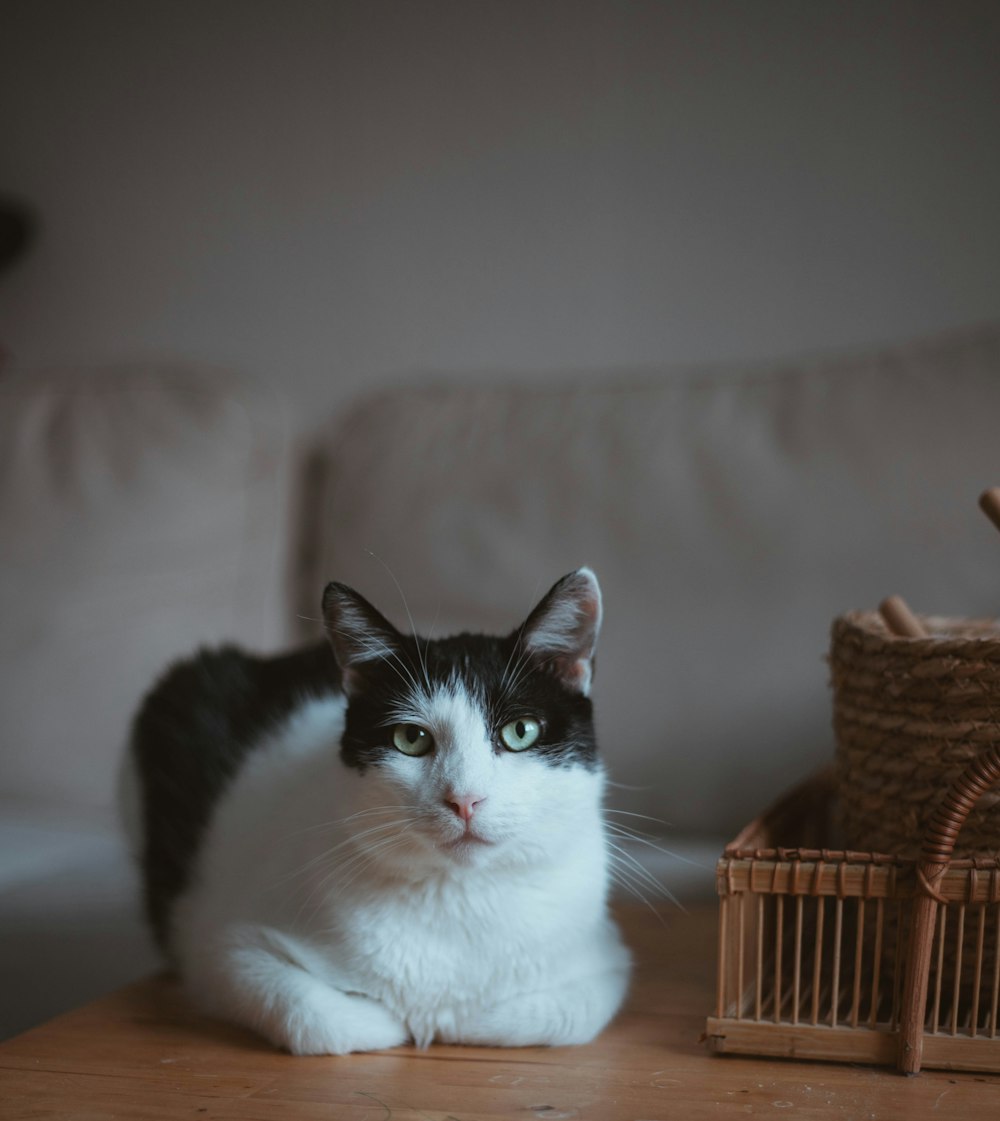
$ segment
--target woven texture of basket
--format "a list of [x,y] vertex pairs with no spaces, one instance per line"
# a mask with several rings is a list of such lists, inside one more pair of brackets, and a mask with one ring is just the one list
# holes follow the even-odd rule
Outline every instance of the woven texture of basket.
[[[1000,628],[995,620],[983,621],[922,617],[928,638],[905,638],[891,634],[878,613],[854,612],[835,619],[832,630],[830,661],[832,679],[839,825],[848,848],[914,858],[942,794],[985,748],[1000,744]],[[1000,858],[1000,794],[985,794],[967,818],[955,857]]]

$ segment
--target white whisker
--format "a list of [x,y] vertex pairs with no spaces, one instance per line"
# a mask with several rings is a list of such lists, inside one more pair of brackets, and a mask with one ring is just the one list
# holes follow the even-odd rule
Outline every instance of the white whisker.
[[373,826],[359,833],[355,834],[314,856],[303,864],[271,885],[271,889],[304,875],[317,866],[321,866],[325,861],[330,860],[344,847],[357,843],[367,836],[391,829],[397,829],[401,826],[412,824],[416,819],[410,818],[388,822]]
[[[362,870],[375,862],[375,858],[389,848],[409,840],[402,831],[413,822],[409,819],[393,823],[394,832],[387,836],[379,837],[370,842],[358,846],[358,851],[344,860],[338,862],[320,878],[300,907],[295,920],[297,925],[303,913],[313,900],[318,900],[310,915],[310,920],[323,905],[325,900],[331,893],[331,885],[336,892],[342,892],[346,886],[343,882],[337,883],[345,874],[357,868],[360,863]],[[348,883],[353,883],[357,877],[353,876]],[[360,839],[351,837],[347,843]],[[376,831],[370,829],[369,834]]]
[[605,827],[618,837],[644,845],[667,857],[699,869],[710,871],[711,867],[699,861],[693,860],[663,847],[655,843],[642,834],[637,833],[613,822],[605,822]]
[[411,667],[401,658],[399,654],[384,643],[371,639],[361,641],[355,633],[327,627],[327,631],[335,634],[346,635],[356,642],[360,641],[362,653],[368,656],[367,660],[382,661],[392,668],[404,683],[415,692],[420,693],[421,689]]
[[662,915],[657,909],[621,868],[612,867],[610,872],[612,880],[647,907],[654,915],[665,929],[667,925]]
[[644,884],[648,888],[662,895],[668,899],[682,910],[684,909],[672,892],[634,857],[621,847],[609,841],[608,845],[612,852],[613,861],[620,862],[617,866],[619,871],[625,871],[638,882]]
[[425,657],[420,648],[420,639],[417,633],[413,617],[400,583],[389,565],[371,549],[365,551],[382,566],[394,584],[402,602],[409,624],[416,650],[419,666],[429,695],[432,690]]
[[605,812],[620,815],[639,818],[654,822],[669,828],[672,824],[662,819],[650,815],[619,809],[605,807]]
[[332,819],[328,821],[311,825],[284,835],[278,840],[283,841],[298,837],[311,832],[317,832],[342,826],[362,818],[381,814],[417,811],[420,807],[404,805],[386,805],[363,809],[341,818]]
[[395,851],[406,848],[411,843],[411,839],[405,835],[388,838],[374,846],[364,854],[369,858],[359,864],[355,862],[340,871],[344,872],[354,868],[354,873],[346,882],[342,882],[337,885],[338,891],[344,892],[373,865]]

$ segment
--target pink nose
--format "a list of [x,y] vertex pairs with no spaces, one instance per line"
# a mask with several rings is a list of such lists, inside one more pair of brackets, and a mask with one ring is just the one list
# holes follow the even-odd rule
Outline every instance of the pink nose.
[[448,794],[445,799],[445,804],[462,820],[467,823],[470,821],[476,809],[485,800],[485,796],[473,795],[462,795]]

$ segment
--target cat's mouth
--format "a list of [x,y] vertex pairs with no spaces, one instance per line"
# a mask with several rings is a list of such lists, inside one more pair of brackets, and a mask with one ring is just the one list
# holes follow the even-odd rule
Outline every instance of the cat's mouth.
[[442,847],[449,851],[457,851],[461,852],[480,847],[488,847],[497,843],[470,830],[457,837],[442,843]]

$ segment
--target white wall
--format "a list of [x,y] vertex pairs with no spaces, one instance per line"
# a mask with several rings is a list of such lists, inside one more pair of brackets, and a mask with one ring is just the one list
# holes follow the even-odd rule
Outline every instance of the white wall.
[[269,0],[5,0],[0,36],[0,186],[36,204],[44,227],[35,253],[0,282],[0,341],[22,364],[170,355],[221,363],[279,380],[307,421],[373,380],[422,371],[529,371],[766,356],[896,338],[1000,314],[1000,7],[997,3],[782,0],[621,3],[578,0],[343,3]]

